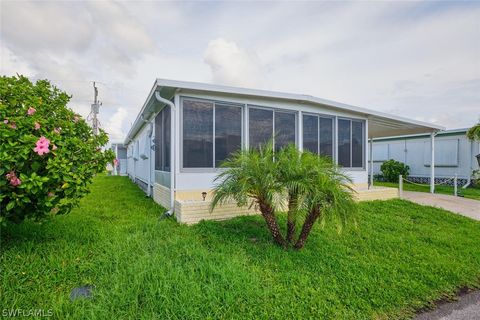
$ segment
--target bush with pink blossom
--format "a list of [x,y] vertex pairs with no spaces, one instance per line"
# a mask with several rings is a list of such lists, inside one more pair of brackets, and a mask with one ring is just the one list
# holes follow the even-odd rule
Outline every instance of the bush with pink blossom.
[[34,83],[24,76],[12,77],[1,76],[0,81],[0,223],[4,224],[8,221],[18,223],[27,218],[39,219],[51,215],[68,213],[89,190],[89,185],[96,174],[104,171],[107,163],[112,161],[115,155],[109,150],[103,152],[101,148],[109,141],[107,135],[102,129],[98,135],[94,135],[88,124],[77,114],[67,107],[70,97],[64,92],[53,86],[46,80],[40,80]]

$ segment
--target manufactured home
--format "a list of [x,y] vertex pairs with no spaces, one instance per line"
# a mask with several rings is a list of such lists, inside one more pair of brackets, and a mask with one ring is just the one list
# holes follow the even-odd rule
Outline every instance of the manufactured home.
[[116,175],[121,175],[123,176],[127,174],[127,150],[124,144],[115,142],[113,144],[112,142],[110,149],[115,153],[116,165],[113,169],[113,174]]
[[385,199],[397,196],[397,189],[369,187],[373,172],[367,145],[375,138],[412,134],[429,134],[433,142],[435,132],[445,128],[433,124],[422,122],[302,94],[296,94],[169,80],[157,79],[130,130],[124,143],[127,148],[127,175],[157,202],[169,210],[179,222],[194,223],[204,219],[224,219],[239,215],[255,213],[255,208],[239,208],[234,203],[221,206],[210,214],[209,209],[214,180],[220,170],[219,165],[233,152],[241,148],[252,148],[273,139],[275,150],[293,142],[301,150],[308,150],[321,155],[329,156],[352,177],[360,199]]
[[[469,140],[466,135],[467,129],[456,129],[454,130],[447,130],[437,133],[435,139],[435,174],[434,179],[435,183],[441,183],[453,185],[453,177],[457,176],[457,186],[463,186],[470,184],[474,170],[478,170],[479,166],[476,157],[480,152],[480,143]],[[373,170],[374,174],[381,174],[380,168],[383,162],[392,159],[402,162],[410,167],[409,180],[418,183],[430,183],[431,157],[430,139],[429,135],[421,134],[416,134],[412,135],[408,135],[389,137],[377,138],[373,140]]]

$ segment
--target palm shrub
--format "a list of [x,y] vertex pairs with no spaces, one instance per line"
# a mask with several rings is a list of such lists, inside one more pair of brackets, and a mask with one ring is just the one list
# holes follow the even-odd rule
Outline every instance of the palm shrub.
[[219,204],[230,200],[234,200],[238,206],[250,206],[257,205],[270,231],[275,242],[281,246],[285,246],[285,240],[280,231],[276,214],[276,206],[281,185],[276,178],[278,163],[274,161],[274,155],[272,144],[267,144],[257,149],[239,151],[221,165],[227,169],[217,176],[215,180],[214,195],[211,205],[211,211]]
[[[235,201],[238,206],[257,205],[276,244],[286,248],[292,246],[297,249],[303,248],[314,224],[319,221],[324,225],[326,221],[335,222],[340,229],[356,211],[356,207],[353,197],[353,191],[350,186],[352,182],[329,158],[320,157],[309,152],[301,152],[293,145],[274,153],[271,142],[257,149],[239,151],[221,165],[226,169],[216,177],[211,211],[220,203]],[[277,217],[278,211],[287,211],[286,237],[282,234]],[[301,230],[297,234],[296,227],[300,221],[302,225]]]

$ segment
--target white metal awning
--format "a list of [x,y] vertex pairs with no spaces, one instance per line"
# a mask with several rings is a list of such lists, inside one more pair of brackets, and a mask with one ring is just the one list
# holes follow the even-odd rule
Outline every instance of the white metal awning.
[[440,126],[412,120],[408,119],[404,119],[397,117],[380,117],[376,115],[369,115],[369,138],[378,138],[414,134],[418,134],[436,132],[436,131],[445,130],[445,128]]

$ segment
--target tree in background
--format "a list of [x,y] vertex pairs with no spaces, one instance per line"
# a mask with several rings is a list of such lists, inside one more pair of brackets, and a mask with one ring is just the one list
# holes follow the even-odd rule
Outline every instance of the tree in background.
[[67,213],[78,203],[79,199],[89,192],[88,185],[96,174],[104,171],[107,163],[112,161],[114,156],[112,151],[102,151],[101,147],[108,142],[107,134],[102,130],[95,136],[85,120],[67,107],[70,97],[64,92],[53,86],[46,80],[40,80],[34,83],[24,76],[12,77],[1,76],[0,81],[0,221],[4,225],[7,221],[18,223],[28,218],[40,219],[50,215]]
[[467,131],[467,134],[466,134],[469,139],[473,141],[476,140],[476,141],[480,141],[480,122],[479,122]]
[[[318,221],[323,222],[336,222],[339,227],[344,226],[349,218],[356,212],[356,205],[353,198],[353,191],[350,186],[352,181],[328,158],[320,157],[309,152],[301,152],[293,144],[275,153],[270,143],[257,149],[239,151],[221,165],[226,169],[217,176],[211,208],[212,211],[217,205],[233,200],[239,206],[257,206],[276,244],[285,248],[292,246],[296,249],[303,248],[314,224]],[[282,234],[277,215],[278,211],[287,211],[287,220],[286,237]],[[298,221],[302,223],[301,232],[297,233],[296,228]]]
[[[467,131],[467,137],[472,141],[479,141],[480,143],[480,120],[479,122]],[[480,170],[473,170],[474,185],[480,185]],[[476,157],[480,167],[480,154],[479,154]]]

